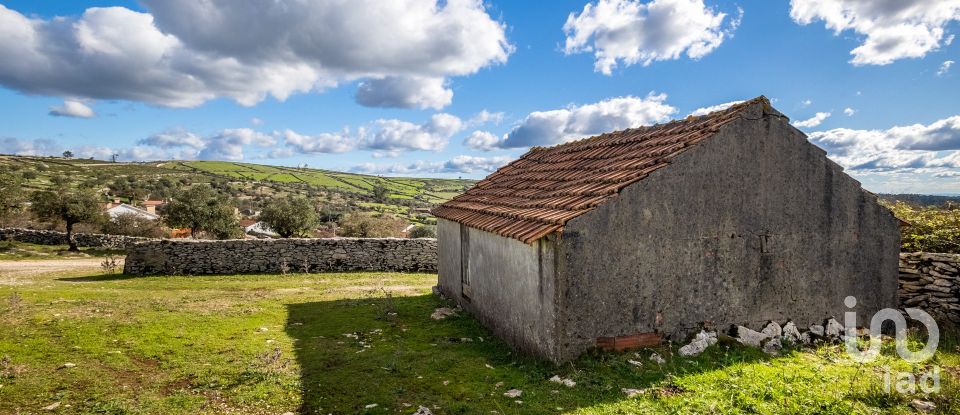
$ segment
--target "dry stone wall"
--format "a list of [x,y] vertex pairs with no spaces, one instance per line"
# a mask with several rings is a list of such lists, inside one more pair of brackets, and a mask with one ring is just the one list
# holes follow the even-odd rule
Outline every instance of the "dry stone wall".
[[166,274],[240,274],[263,273],[352,271],[437,272],[437,239],[363,238],[331,238],[327,239],[225,240],[221,241],[163,240],[139,243],[128,249],[123,273],[133,275]]
[[[0,228],[0,240],[8,240],[41,245],[68,245],[67,236],[65,232],[54,231],[50,230],[41,230],[18,228]],[[125,249],[137,243],[156,240],[149,238],[135,237],[118,235],[75,233],[74,238],[78,246],[83,247],[91,247],[117,249]]]
[[922,253],[900,253],[899,298],[902,307],[909,307],[920,308],[941,319],[945,318],[956,323],[960,323],[960,275],[960,254]]

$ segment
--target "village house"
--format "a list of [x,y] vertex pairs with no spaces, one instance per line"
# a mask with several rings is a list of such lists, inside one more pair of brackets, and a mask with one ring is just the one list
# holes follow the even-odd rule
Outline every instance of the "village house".
[[[615,132],[546,148],[535,148],[432,212],[438,217],[439,289],[515,348],[559,362],[572,359],[589,348],[613,343],[639,345],[669,339],[680,342],[703,325],[722,331],[734,324],[760,329],[767,321],[792,322],[803,328],[854,310],[864,320],[878,310],[897,305],[899,232],[897,218],[834,163],[763,96],[714,113],[659,125]],[[843,302],[847,296],[857,297],[856,307],[848,310]]]
[[132,215],[144,219],[154,221],[159,220],[159,216],[156,212],[156,205],[148,205],[144,208],[133,206],[116,200],[112,203],[108,203],[106,207],[106,211],[109,217],[113,220],[122,215]]

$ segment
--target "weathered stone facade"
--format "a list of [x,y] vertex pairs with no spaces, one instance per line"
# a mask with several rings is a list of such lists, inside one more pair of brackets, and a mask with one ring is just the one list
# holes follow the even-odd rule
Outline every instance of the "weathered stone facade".
[[909,307],[920,308],[940,319],[945,318],[955,323],[960,323],[960,270],[960,254],[924,253],[900,253],[899,296],[901,307]]
[[236,274],[302,272],[362,271],[437,272],[437,239],[361,238],[331,238],[325,239],[228,240],[218,241],[177,240],[163,240],[140,243],[128,248],[128,254],[125,262],[124,273],[134,275],[165,274]]
[[[9,240],[27,243],[43,245],[68,245],[67,236],[65,232],[46,230],[41,230],[18,228],[0,228],[0,240]],[[118,249],[125,249],[137,243],[156,240],[149,238],[135,237],[119,235],[97,234],[75,233],[74,238],[78,246],[83,247],[92,247]]]

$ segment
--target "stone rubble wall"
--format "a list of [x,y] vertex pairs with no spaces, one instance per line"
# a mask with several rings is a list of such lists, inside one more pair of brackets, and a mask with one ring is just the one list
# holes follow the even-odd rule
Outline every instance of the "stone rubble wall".
[[[0,228],[0,240],[7,240],[42,245],[68,245],[67,236],[65,232],[49,230],[41,230],[18,228]],[[151,238],[135,237],[119,235],[74,233],[74,238],[78,246],[115,249],[126,249],[138,243],[156,240]]]
[[900,253],[899,289],[898,293],[901,307],[908,307],[919,308],[931,314],[936,318],[945,318],[956,323],[960,323],[960,270],[960,254],[920,253]]
[[229,240],[212,241],[184,240],[161,240],[140,243],[128,248],[124,269],[124,274],[135,275],[163,274],[184,275],[207,274],[230,274],[359,271],[432,272],[437,270],[437,239],[365,238],[326,238],[319,239]]

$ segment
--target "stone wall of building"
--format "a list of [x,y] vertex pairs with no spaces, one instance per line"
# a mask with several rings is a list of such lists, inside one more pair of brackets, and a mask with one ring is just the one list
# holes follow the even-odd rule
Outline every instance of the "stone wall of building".
[[[65,232],[49,230],[41,230],[18,228],[0,228],[0,240],[8,240],[41,245],[68,245],[67,236]],[[137,243],[156,240],[149,238],[135,237],[116,235],[75,233],[74,238],[78,246],[83,247],[91,247],[117,249],[125,249]]]
[[162,240],[139,243],[128,248],[123,273],[133,275],[166,274],[237,274],[303,272],[363,271],[437,272],[437,239],[361,238],[331,238],[325,239],[226,240],[220,241],[177,240]]
[[913,307],[923,309],[938,318],[945,318],[956,323],[960,323],[960,270],[960,254],[922,253],[900,253],[899,296],[901,307]]

